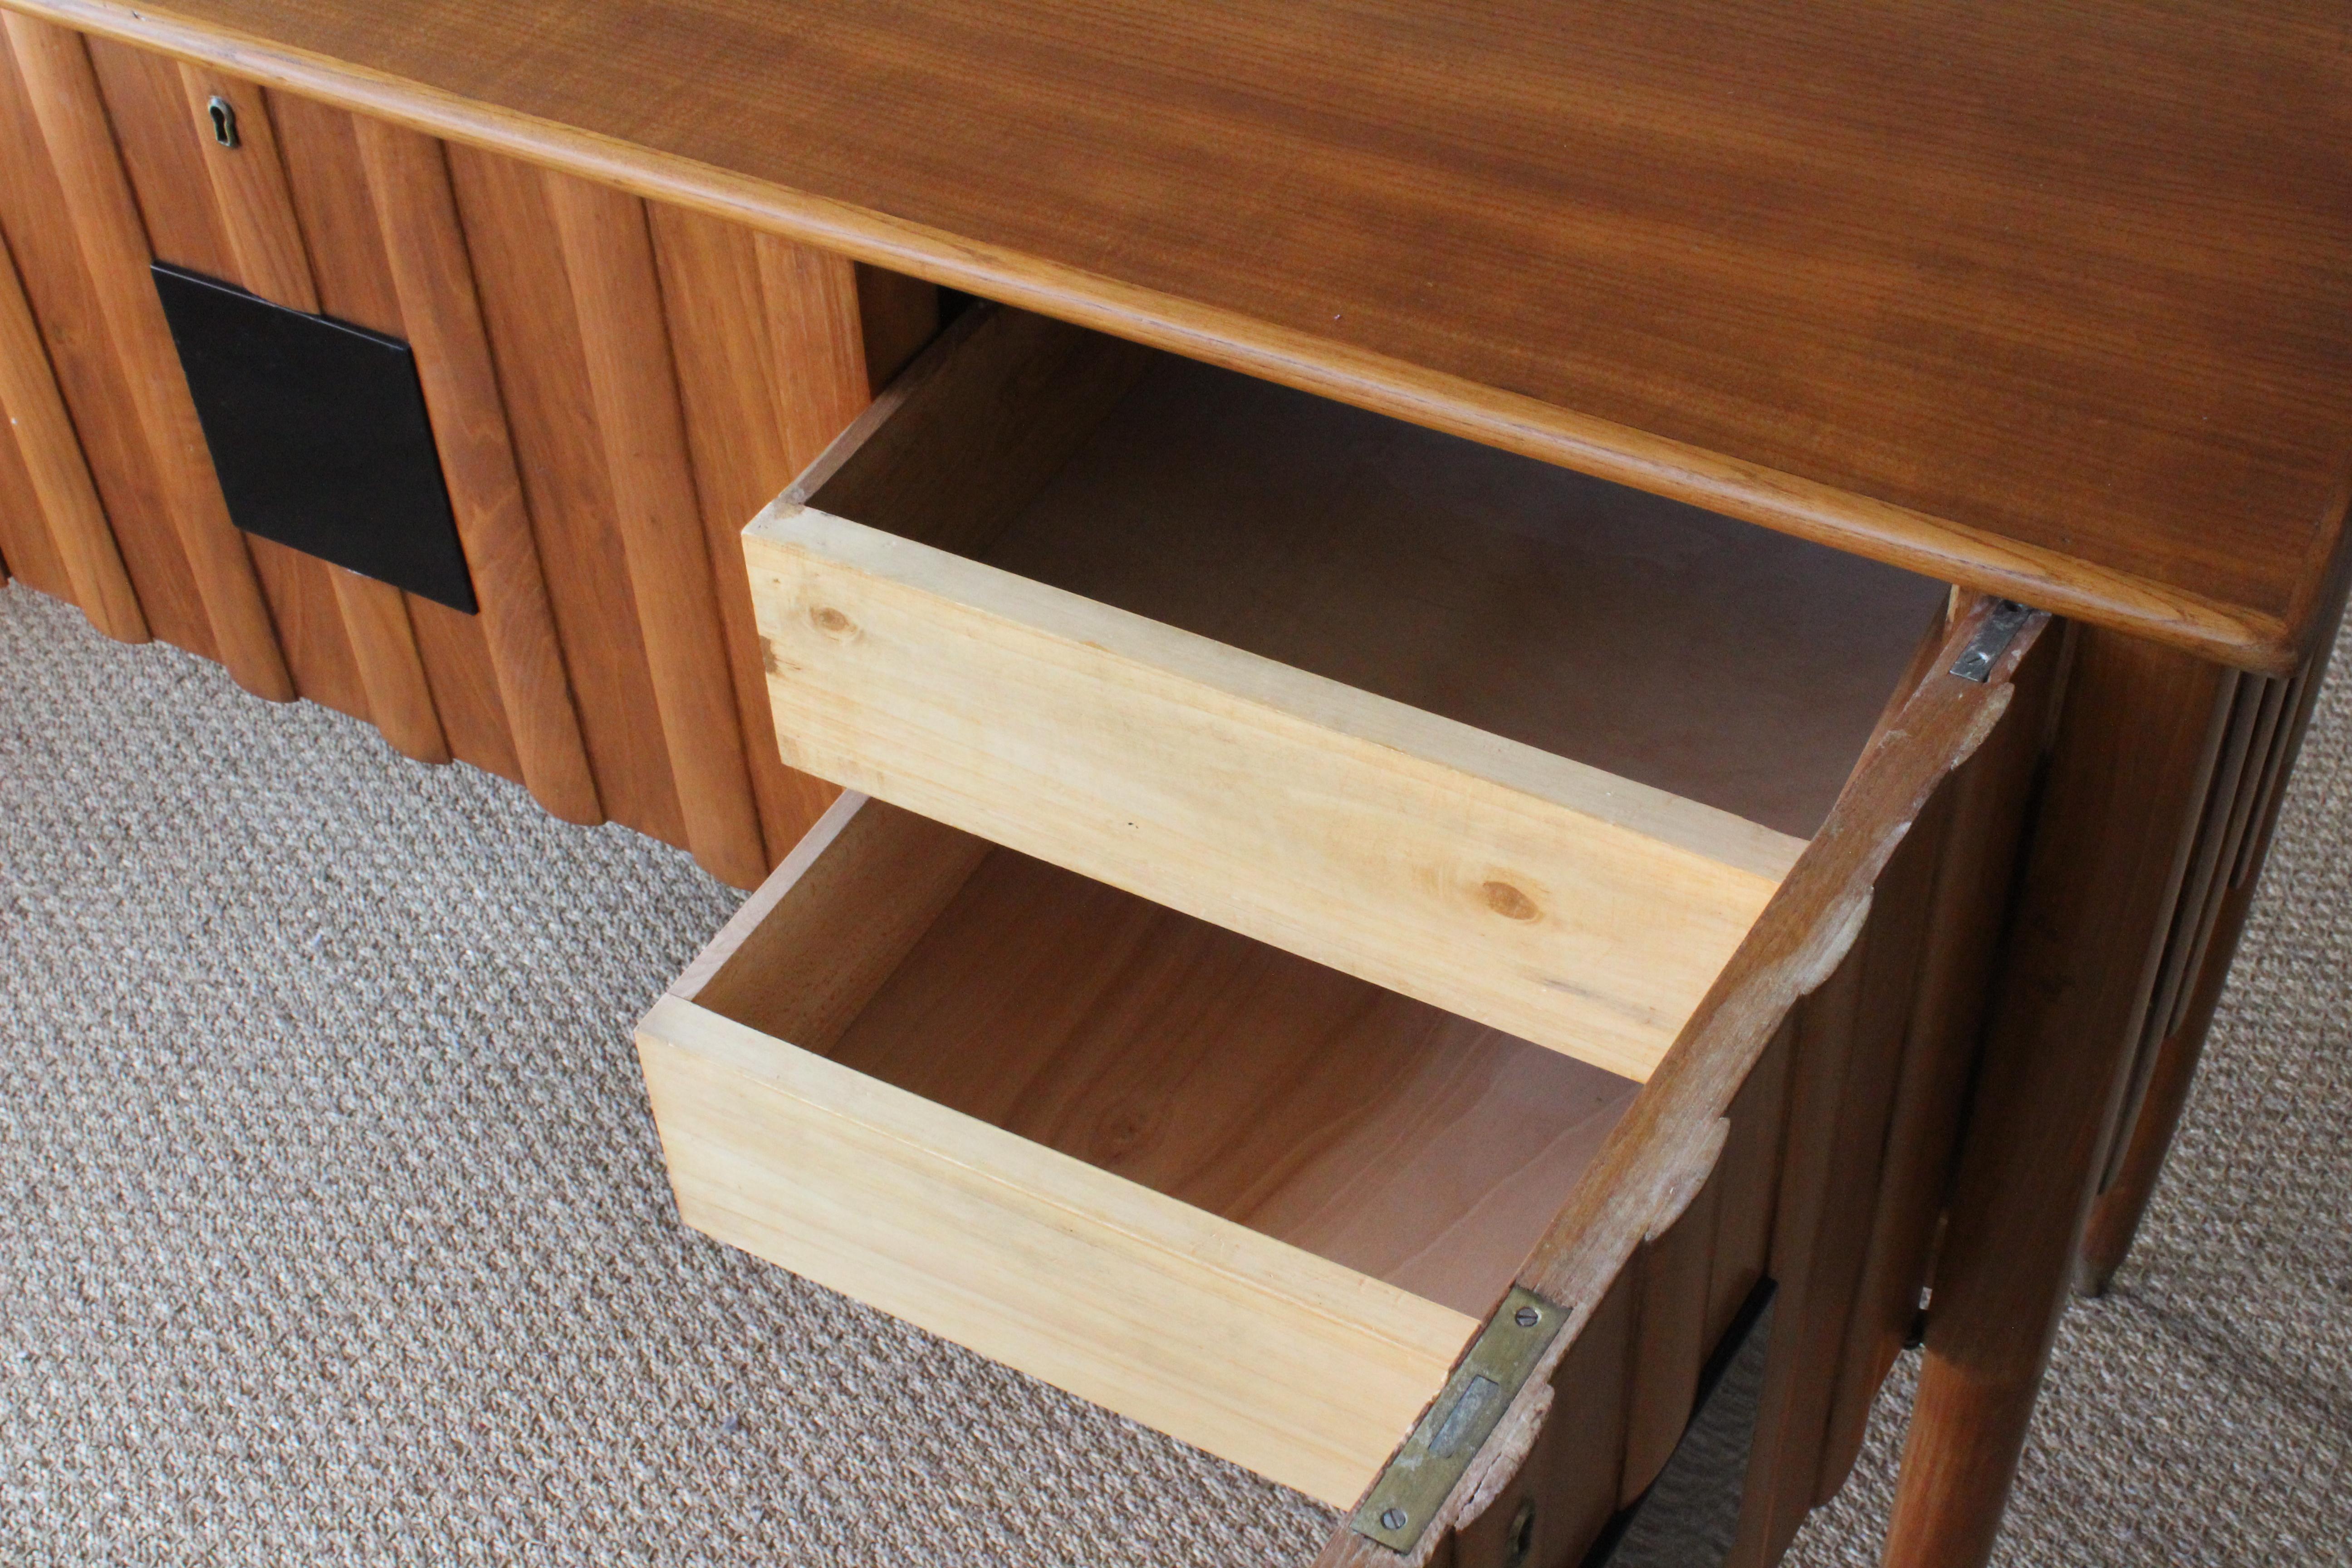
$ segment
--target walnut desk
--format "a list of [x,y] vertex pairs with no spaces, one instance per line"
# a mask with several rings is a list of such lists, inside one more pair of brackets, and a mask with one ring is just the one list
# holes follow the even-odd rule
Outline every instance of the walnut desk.
[[[2339,6],[1581,5],[489,0],[5,0],[0,189],[0,553],[113,636],[194,648],[263,698],[309,697],[370,720],[405,754],[505,773],[567,820],[628,822],[758,894],[646,1019],[639,1047],[688,1221],[1348,1509],[1326,1563],[1771,1561],[1851,1468],[1872,1394],[1906,1335],[1927,1349],[1886,1561],[1910,1568],[1986,1560],[2069,1284],[2097,1288],[2124,1255],[2185,1097],[2345,597],[2352,426],[2352,17]],[[277,310],[362,327],[411,356],[473,604],[449,604],[255,531],[154,262]],[[1734,1467],[1704,1488],[1678,1469],[1685,1435],[1746,1379]],[[1046,943],[1107,1002],[1083,1017],[1003,943]],[[954,995],[994,1020],[960,1075],[930,998]],[[1658,1557],[1664,1493],[1699,1499],[1681,1559]],[[1025,1079],[1058,1111],[990,1097],[1032,1047]]]

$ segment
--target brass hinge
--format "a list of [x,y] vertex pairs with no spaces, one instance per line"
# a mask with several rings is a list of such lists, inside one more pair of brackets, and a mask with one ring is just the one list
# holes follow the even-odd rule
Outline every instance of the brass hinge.
[[1410,1553],[1568,1319],[1568,1310],[1517,1286],[1508,1294],[1350,1520],[1353,1530],[1399,1552]]

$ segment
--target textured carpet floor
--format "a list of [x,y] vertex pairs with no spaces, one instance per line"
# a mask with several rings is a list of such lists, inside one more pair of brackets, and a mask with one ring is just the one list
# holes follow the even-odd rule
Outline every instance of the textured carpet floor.
[[[684,1231],[675,1220],[627,1036],[632,1020],[738,900],[677,853],[623,830],[563,827],[502,780],[401,761],[365,727],[312,707],[249,700],[216,668],[169,649],[110,645],[62,606],[15,587],[0,595],[0,1562],[154,1563],[1284,1564],[1309,1558],[1329,1519],[1318,1507]],[[2345,1133],[2352,1096],[2352,698],[2340,679],[2329,691],[2182,1144],[2146,1240],[2114,1295],[2071,1316],[2004,1553],[2011,1564],[2342,1561],[2352,1426],[2352,1147]],[[1870,1562],[1902,1415],[1897,1379],[1854,1487],[1807,1528],[1801,1562]]]

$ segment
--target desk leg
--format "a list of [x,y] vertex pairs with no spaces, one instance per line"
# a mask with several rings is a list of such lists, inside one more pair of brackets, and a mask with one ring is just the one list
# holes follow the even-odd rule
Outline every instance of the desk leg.
[[1892,1568],[1977,1568],[1990,1558],[2072,1273],[2108,1119],[2123,1089],[2235,685],[2234,674],[2188,655],[2092,627],[2075,627],[2074,661],[2036,814],[1935,1284],[1922,1379],[1911,1420],[1885,1561]]

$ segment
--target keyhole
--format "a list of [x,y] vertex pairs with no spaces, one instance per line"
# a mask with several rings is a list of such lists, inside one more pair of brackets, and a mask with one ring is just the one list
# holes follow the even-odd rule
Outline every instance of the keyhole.
[[215,95],[210,98],[207,108],[215,141],[223,149],[235,149],[239,145],[235,110],[232,104],[223,97]]

